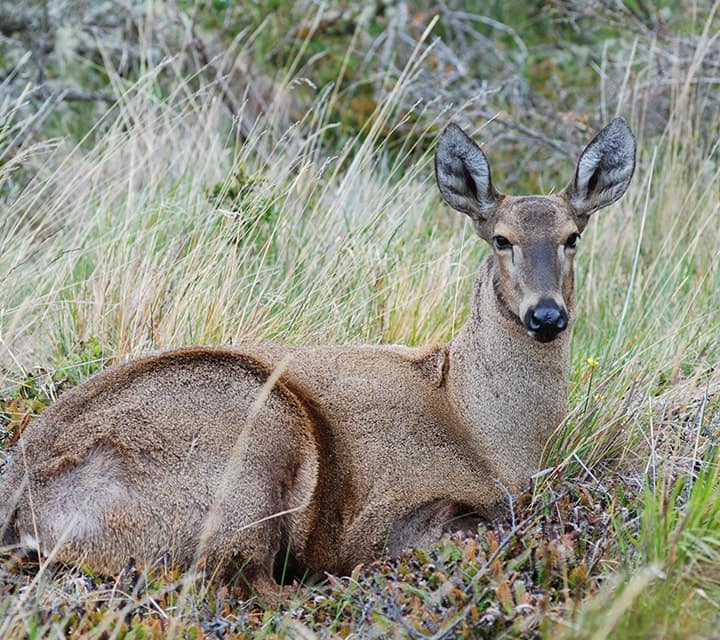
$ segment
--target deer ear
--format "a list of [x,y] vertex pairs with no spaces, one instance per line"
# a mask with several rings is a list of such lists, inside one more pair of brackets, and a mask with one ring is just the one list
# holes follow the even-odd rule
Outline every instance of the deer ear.
[[591,214],[597,210],[611,204],[620,198],[626,190],[633,175],[635,165],[636,145],[634,135],[623,118],[616,118],[597,134],[587,146],[579,158],[574,178],[564,192],[575,212],[577,223],[581,230],[585,227]]
[[503,196],[495,190],[492,183],[489,165],[485,156],[477,144],[454,123],[450,123],[443,131],[437,144],[435,155],[435,171],[438,187],[444,199],[451,207],[468,215],[472,220],[478,233],[484,238],[488,233],[485,223],[492,219],[494,206]]

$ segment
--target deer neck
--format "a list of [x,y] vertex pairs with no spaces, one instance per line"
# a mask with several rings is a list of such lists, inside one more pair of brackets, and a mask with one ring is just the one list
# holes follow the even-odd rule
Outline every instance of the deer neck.
[[[494,256],[489,256],[483,266],[482,273],[476,285],[470,317],[450,345],[450,365],[448,373],[448,391],[466,427],[473,435],[478,454],[491,465],[495,478],[514,493],[526,487],[530,478],[538,469],[542,452],[551,434],[564,418],[567,405],[567,382],[569,330],[550,343],[540,343],[529,336],[519,319],[506,307],[497,287],[498,272]],[[566,300],[571,318],[574,300]]]

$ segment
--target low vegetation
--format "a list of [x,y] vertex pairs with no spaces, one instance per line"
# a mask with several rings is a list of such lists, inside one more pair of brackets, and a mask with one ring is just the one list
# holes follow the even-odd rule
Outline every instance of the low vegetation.
[[[578,245],[578,308],[571,353],[571,412],[546,449],[544,468],[527,494],[508,497],[507,519],[356,569],[352,576],[329,576],[319,585],[298,585],[277,602],[238,601],[231,588],[209,587],[203,577],[129,566],[121,576],[99,576],[4,549],[0,574],[0,637],[113,638],[208,637],[556,637],[579,638],[710,637],[720,628],[720,199],[717,3],[676,10],[639,1],[599,8],[583,45],[573,28],[588,16],[555,7],[554,22],[533,21],[533,15],[501,16],[456,3],[407,14],[404,22],[389,10],[358,22],[351,6],[331,4],[328,15],[296,8],[298,29],[271,50],[283,12],[248,13],[244,26],[224,3],[177,7],[187,31],[165,29],[161,47],[141,37],[168,25],[166,14],[146,15],[125,35],[128,69],[118,67],[123,47],[113,49],[100,37],[113,31],[107,24],[82,46],[93,51],[71,97],[67,86],[51,91],[69,76],[54,66],[59,45],[44,55],[49,74],[15,83],[31,63],[4,53],[0,63],[17,71],[4,79],[0,126],[0,278],[0,422],[5,450],[55,397],[101,368],[150,351],[186,344],[240,344],[259,341],[424,343],[449,340],[466,315],[470,289],[486,250],[463,218],[440,203],[429,163],[436,134],[451,117],[474,126],[492,165],[497,187],[512,193],[562,189],[586,134],[618,111],[639,135],[638,173],[623,200],[595,217]],[[467,48],[491,44],[499,79],[478,84],[475,102],[448,80],[467,62],[457,34],[464,23]],[[584,47],[588,58],[569,61],[547,43],[560,32],[575,53]],[[369,68],[379,74],[355,93],[353,87]],[[434,101],[419,90],[436,86],[442,99]],[[462,20],[462,13],[474,11],[486,22]],[[53,35],[75,33],[65,22]],[[328,52],[317,50],[329,29]],[[527,93],[510,91],[531,79]]]

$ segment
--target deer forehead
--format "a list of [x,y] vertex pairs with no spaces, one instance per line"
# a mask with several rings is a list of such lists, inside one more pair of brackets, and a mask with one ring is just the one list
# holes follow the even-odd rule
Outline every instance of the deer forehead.
[[579,232],[571,207],[565,199],[559,196],[506,196],[498,210],[493,230],[493,235],[501,235],[506,237],[515,244],[525,244],[540,240],[552,240],[562,244],[570,234]]

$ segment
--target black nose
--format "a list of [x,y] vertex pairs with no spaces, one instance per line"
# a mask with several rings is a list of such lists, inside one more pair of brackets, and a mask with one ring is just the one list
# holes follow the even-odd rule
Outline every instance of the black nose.
[[532,332],[535,337],[542,342],[547,342],[553,339],[568,326],[568,317],[566,311],[560,308],[554,300],[550,299],[541,299],[536,306],[529,309],[525,315],[524,323],[527,329]]

